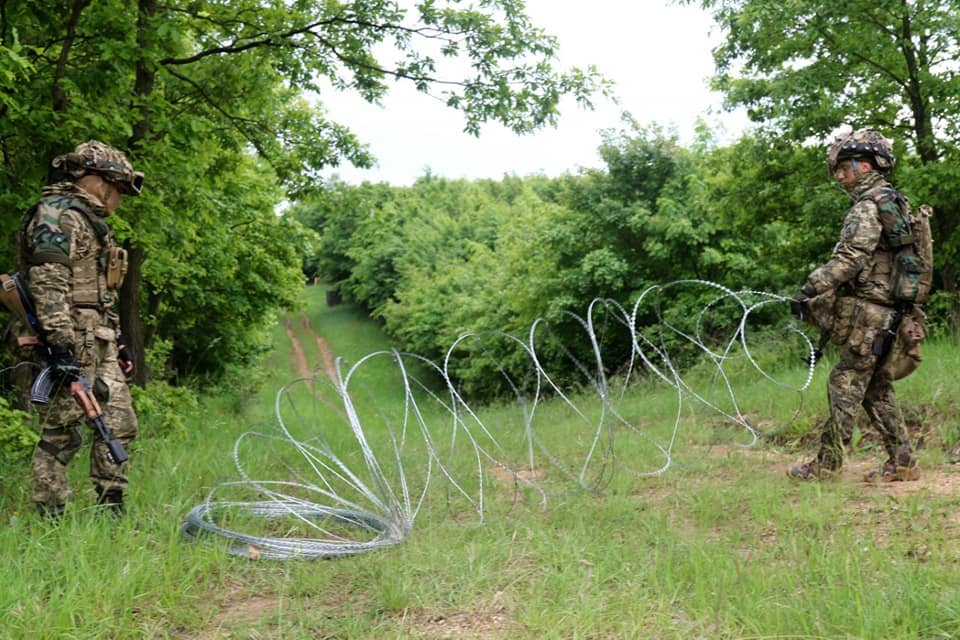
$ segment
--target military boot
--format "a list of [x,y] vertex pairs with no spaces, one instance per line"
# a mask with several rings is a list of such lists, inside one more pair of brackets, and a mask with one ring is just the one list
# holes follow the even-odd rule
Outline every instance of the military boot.
[[864,481],[869,483],[907,481],[917,481],[920,477],[920,469],[915,459],[906,464],[898,464],[892,459],[888,459],[879,470],[872,470],[864,475]]
[[826,480],[835,478],[838,472],[838,469],[829,468],[823,464],[818,459],[814,459],[808,462],[788,468],[787,475],[793,479],[808,481],[813,480]]
[[99,487],[95,487],[98,495],[96,505],[103,507],[108,508],[113,515],[122,516],[125,512],[122,489],[109,489],[105,490]]
[[61,504],[48,504],[40,502],[36,502],[36,507],[39,514],[46,519],[53,522],[58,521],[62,519],[65,511],[65,505]]

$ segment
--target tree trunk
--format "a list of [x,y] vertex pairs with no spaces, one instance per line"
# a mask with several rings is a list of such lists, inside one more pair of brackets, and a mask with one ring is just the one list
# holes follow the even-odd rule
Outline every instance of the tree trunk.
[[120,311],[121,331],[125,336],[134,361],[135,367],[133,373],[132,383],[141,387],[145,386],[149,376],[146,365],[142,323],[140,317],[140,307],[139,303],[142,280],[142,267],[144,256],[144,250],[140,247],[128,246],[128,269],[122,286],[120,290]]
[[[149,377],[145,359],[145,345],[144,332],[140,314],[140,293],[142,285],[142,266],[145,256],[143,247],[133,246],[129,241],[125,243],[128,253],[128,268],[120,294],[120,306],[121,330],[125,335],[134,360],[133,385],[145,386]],[[134,102],[140,114],[139,120],[134,123],[133,130],[128,143],[129,149],[134,150],[146,140],[151,127],[150,113],[147,103],[154,87],[155,73],[142,55],[136,65],[136,74],[133,92]],[[140,51],[145,54],[151,45],[150,19],[156,12],[156,0],[140,0],[138,7],[137,40]]]
[[[149,283],[146,285],[147,291],[147,313],[149,318],[157,318],[160,309],[161,295]],[[144,329],[144,345],[145,349],[149,349],[153,346],[157,330],[157,324],[151,321]]]
[[[940,161],[940,153],[937,147],[934,133],[935,129],[930,111],[927,106],[930,101],[923,91],[922,71],[927,65],[919,63],[914,43],[912,26],[909,12],[905,11],[902,18],[902,27],[901,42],[909,80],[906,88],[913,116],[913,130],[917,152],[923,165],[935,164]],[[934,234],[938,241],[944,242],[952,236],[957,224],[956,217],[940,210],[933,220]],[[956,293],[957,289],[956,273],[952,265],[944,265],[940,270],[941,289],[948,293]],[[952,335],[956,337],[960,318],[960,306],[954,295],[947,311],[947,321]],[[934,197],[939,190],[935,184],[929,194]]]

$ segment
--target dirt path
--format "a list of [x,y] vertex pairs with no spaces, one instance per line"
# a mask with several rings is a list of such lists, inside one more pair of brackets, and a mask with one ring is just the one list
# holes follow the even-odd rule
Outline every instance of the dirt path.
[[[293,320],[289,315],[284,318],[284,326],[291,345],[291,363],[297,377],[309,379],[313,377],[315,369],[309,364],[302,344],[293,329]],[[301,314],[300,321],[302,329],[312,335],[315,341],[317,349],[321,357],[323,371],[335,385],[338,385],[338,377],[336,371],[334,355],[326,340],[314,330],[309,318],[305,314]]]
[[[317,373],[317,367],[311,366],[307,358],[305,350],[293,327],[293,320],[288,314],[284,319],[284,325],[291,347],[291,365],[297,378],[303,379],[309,392],[315,395],[319,400],[347,419],[340,398],[332,396],[328,393],[319,393],[314,384]],[[309,319],[305,314],[301,314],[301,327],[313,337],[322,361],[321,368],[329,379],[334,389],[339,390],[340,386],[339,379],[336,371],[334,355],[327,341],[314,330]]]
[[293,331],[291,318],[287,315],[284,319],[284,324],[286,332],[291,344],[291,364],[297,377],[310,379],[312,376],[312,370],[308,363],[305,352],[299,340]]
[[305,314],[301,316],[303,329],[309,333],[314,337],[317,348],[322,360],[324,370],[330,379],[337,385],[338,377],[336,370],[335,359],[327,341],[314,330],[309,318]]

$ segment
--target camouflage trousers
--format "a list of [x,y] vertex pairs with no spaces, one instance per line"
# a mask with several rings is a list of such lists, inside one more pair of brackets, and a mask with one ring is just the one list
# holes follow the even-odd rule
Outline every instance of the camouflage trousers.
[[[40,442],[34,452],[32,467],[34,502],[53,507],[65,504],[71,495],[66,468],[82,447],[84,440],[90,441],[90,478],[98,492],[114,489],[124,490],[128,483],[123,467],[110,461],[107,448],[87,421],[87,416],[69,393],[69,383],[58,384],[48,404],[38,406],[42,432]],[[129,388],[117,361],[117,350],[115,341],[98,338],[87,345],[87,352],[79,354],[85,375],[89,381],[104,413],[104,421],[129,452],[129,443],[137,436],[138,424]]]
[[823,468],[838,469],[842,466],[844,447],[850,445],[859,408],[863,407],[873,426],[878,431],[889,459],[908,467],[913,462],[913,451],[905,424],[897,407],[893,381],[888,370],[878,366],[878,356],[870,352],[863,355],[845,345],[841,350],[840,358],[829,376],[828,391],[830,414],[821,434],[821,445],[817,458]]

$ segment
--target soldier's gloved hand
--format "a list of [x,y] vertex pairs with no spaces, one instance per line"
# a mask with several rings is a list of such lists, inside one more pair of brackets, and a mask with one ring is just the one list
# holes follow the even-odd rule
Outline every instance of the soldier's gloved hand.
[[118,359],[118,363],[122,371],[126,376],[132,373],[135,367],[132,352],[130,349],[125,335],[122,334],[117,337]]
[[48,349],[49,353],[49,363],[58,374],[63,378],[72,378],[80,373],[80,364],[74,353],[72,345],[50,345]]
[[790,299],[790,308],[792,314],[802,321],[806,321],[809,316],[808,300],[816,295],[816,291],[807,283]]
[[792,314],[802,321],[805,321],[809,314],[808,305],[808,299],[800,293],[796,293],[794,297],[790,299],[790,309]]

